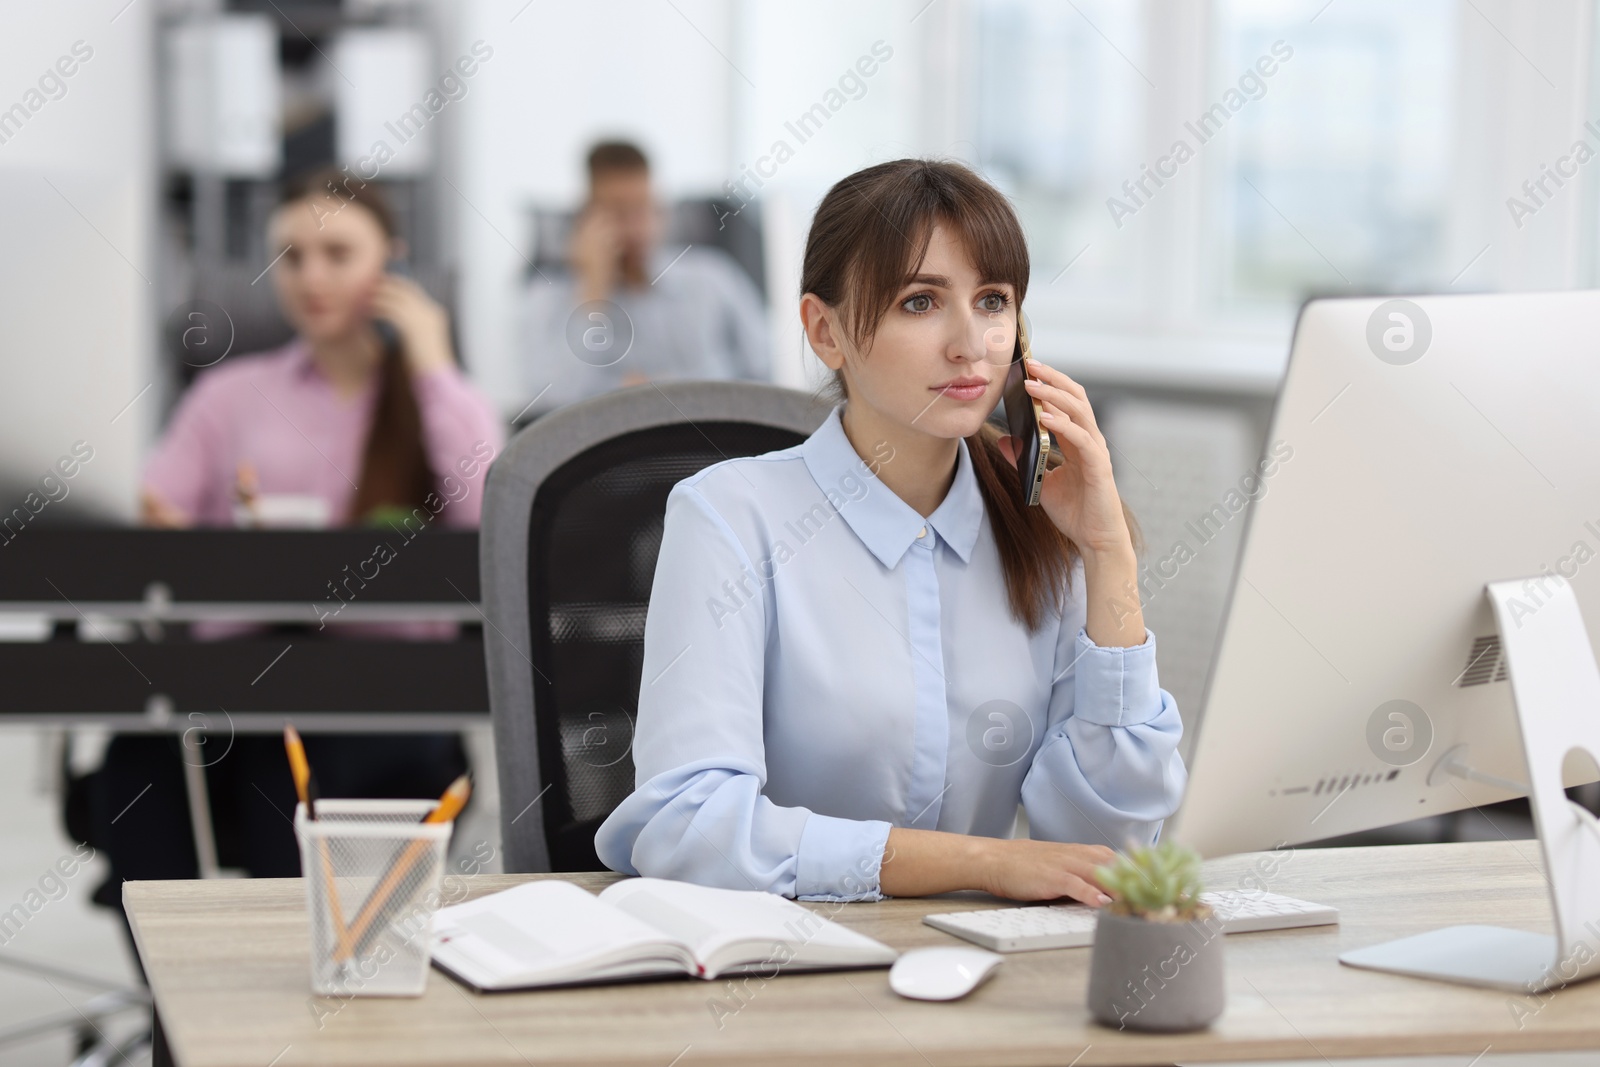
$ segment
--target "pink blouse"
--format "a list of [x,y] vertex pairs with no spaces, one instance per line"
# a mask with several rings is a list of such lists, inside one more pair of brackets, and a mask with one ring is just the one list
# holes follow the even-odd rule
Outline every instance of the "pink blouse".
[[[298,339],[273,352],[230,360],[202,374],[182,399],[144,472],[144,485],[200,526],[234,526],[233,500],[239,462],[248,460],[258,476],[261,494],[317,495],[327,503],[335,524],[348,523],[377,392],[376,375],[358,394],[343,400],[317,368],[307,345]],[[504,443],[503,424],[488,401],[452,364],[413,378],[427,456],[439,480],[436,490],[445,505],[436,518],[447,526],[471,528],[478,524],[488,458],[498,455]]]

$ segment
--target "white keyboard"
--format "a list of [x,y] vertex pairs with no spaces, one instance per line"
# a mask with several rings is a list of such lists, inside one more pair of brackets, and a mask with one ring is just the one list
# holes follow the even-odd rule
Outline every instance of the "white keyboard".
[[[1093,944],[1097,910],[1077,903],[930,914],[924,917],[924,923],[997,952],[1015,952],[1087,946]],[[1274,893],[1231,890],[1202,893],[1201,899],[1212,906],[1225,934],[1332,924],[1338,923],[1338,909]]]

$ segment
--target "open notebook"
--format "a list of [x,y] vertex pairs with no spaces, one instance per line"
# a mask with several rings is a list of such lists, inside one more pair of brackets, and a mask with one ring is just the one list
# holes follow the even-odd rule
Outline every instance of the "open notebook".
[[788,899],[767,892],[721,889],[656,878],[633,878],[613,884],[597,896],[561,879],[542,879],[437,911],[434,926],[433,962],[480,991],[594,983],[666,975],[685,975],[713,979],[725,974],[889,966],[898,954],[890,947],[815,914]]

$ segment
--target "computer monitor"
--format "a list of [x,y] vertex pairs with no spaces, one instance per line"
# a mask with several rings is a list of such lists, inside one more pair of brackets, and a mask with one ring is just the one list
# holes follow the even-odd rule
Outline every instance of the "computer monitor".
[[[1600,904],[1576,903],[1575,877],[1600,886],[1600,829],[1567,806],[1558,786],[1595,780],[1600,740],[1600,357],[1600,291],[1559,293],[1312,300],[1302,308],[1256,484],[1195,742],[1186,797],[1165,834],[1210,856],[1297,844],[1525,795],[1530,781],[1521,715],[1542,715],[1535,808],[1565,947],[1600,913]],[[1478,945],[1465,953],[1489,959],[1483,966],[1387,969],[1523,988],[1534,960],[1548,965],[1557,947],[1548,939],[1507,951]],[[1458,934],[1415,948],[1455,958],[1464,943]],[[1587,936],[1600,969],[1600,921]],[[1501,581],[1498,610],[1492,610],[1485,584]]]

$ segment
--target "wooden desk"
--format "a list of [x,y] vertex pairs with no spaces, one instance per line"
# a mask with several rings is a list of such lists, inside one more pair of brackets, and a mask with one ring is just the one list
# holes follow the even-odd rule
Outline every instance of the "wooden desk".
[[[1236,935],[1227,938],[1228,1011],[1208,1032],[1157,1037],[1101,1028],[1089,1022],[1084,1005],[1090,950],[1070,949],[1010,955],[994,979],[961,1002],[929,1003],[903,1000],[889,990],[884,969],[714,982],[691,980],[481,996],[434,971],[420,1000],[316,1000],[310,996],[303,890],[298,880],[125,883],[124,899],[172,1053],[180,1067],[402,1064],[501,1065],[597,1064],[689,1067],[696,1063],[841,1065],[1116,1064],[1271,1058],[1312,1059],[1386,1054],[1461,1054],[1464,1062],[1484,1051],[1600,1048],[1600,981],[1568,988],[1540,1000],[1349,968],[1335,962],[1340,951],[1450,923],[1491,923],[1548,931],[1549,921],[1537,844],[1528,841],[1311,850],[1237,857],[1206,863],[1209,887],[1234,888],[1255,862],[1273,859],[1279,866],[1266,888],[1339,906],[1341,926]],[[899,949],[960,942],[921,923],[924,913],[995,904],[991,898],[970,894],[843,905],[808,905]],[[480,876],[470,880],[473,894],[497,890],[535,876]],[[616,875],[564,875],[592,890],[612,882]]]

